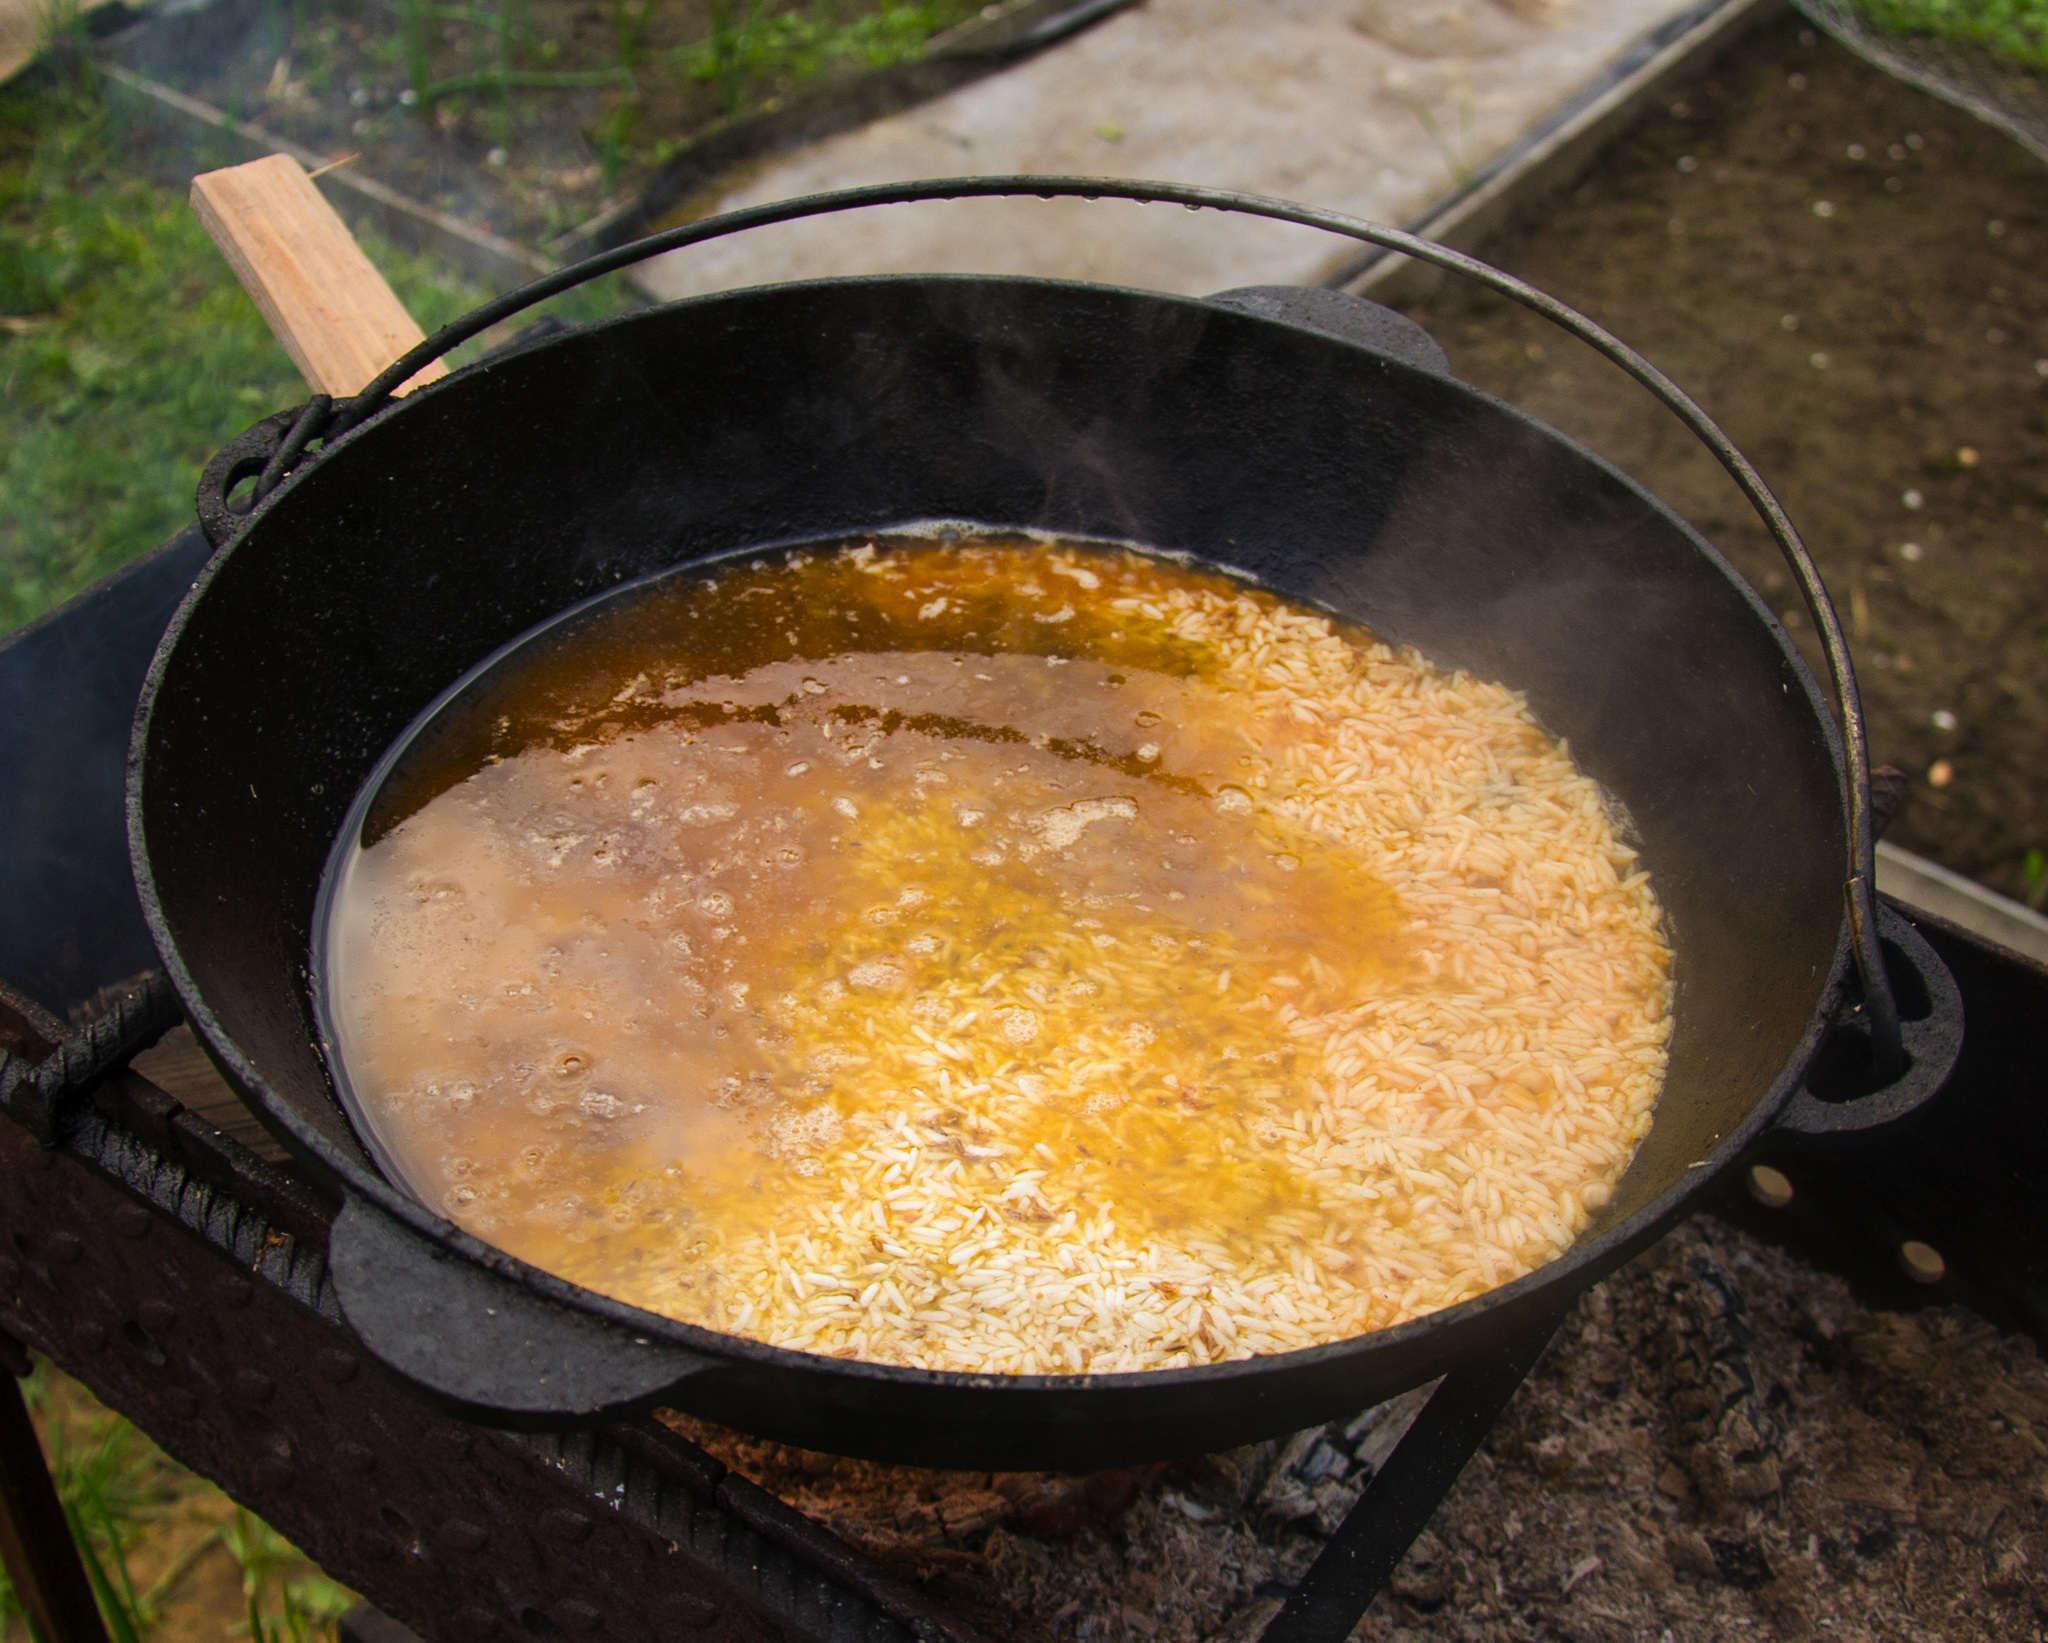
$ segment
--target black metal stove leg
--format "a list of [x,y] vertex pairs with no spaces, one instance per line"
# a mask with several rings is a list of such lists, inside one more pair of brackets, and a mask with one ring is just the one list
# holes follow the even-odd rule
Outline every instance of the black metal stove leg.
[[1447,1374],[1299,1583],[1261,1633],[1258,1643],[1343,1643],[1451,1489],[1553,1337],[1563,1315],[1555,1315]]
[[15,1375],[0,1371],[0,1552],[17,1596],[45,1643],[108,1643],[104,1626]]

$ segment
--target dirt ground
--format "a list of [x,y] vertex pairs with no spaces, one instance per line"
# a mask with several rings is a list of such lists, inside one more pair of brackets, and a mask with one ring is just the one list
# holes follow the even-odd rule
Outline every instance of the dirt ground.
[[[1942,1642],[2040,1638],[2048,1601],[2048,1372],[2032,1344],[1954,1309],[1890,1315],[1859,1306],[1844,1283],[1710,1218],[1700,1217],[1586,1297],[1354,1637],[1361,1643],[1520,1643],[1560,1637],[1578,1643],[1704,1643],[1734,1637]],[[740,1470],[931,1590],[1005,1643],[1239,1643],[1255,1636],[1392,1444],[1399,1408],[1199,1462],[1077,1479],[890,1469],[741,1439],[679,1418],[677,1424]]]
[[[1567,300],[1650,357],[1707,406],[1786,501],[1849,624],[1876,755],[1919,778],[1892,840],[2014,896],[2028,896],[2027,851],[2048,849],[2048,169],[1989,127],[1875,70],[1792,20],[1760,30],[1669,106],[1652,113],[1543,218],[1481,254]],[[1642,392],[1542,320],[1485,295],[1446,292],[1409,310],[1441,340],[1459,374],[1585,440],[1687,515],[1811,639],[1774,546],[1710,456]]]

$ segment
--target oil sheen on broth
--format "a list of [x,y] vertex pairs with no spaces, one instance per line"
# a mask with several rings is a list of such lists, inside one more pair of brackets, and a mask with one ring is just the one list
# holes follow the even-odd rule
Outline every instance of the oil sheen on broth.
[[[1596,841],[1622,930],[1655,949],[1635,971],[1593,1000],[1595,1049],[1538,1045],[1499,1013],[1458,1020],[1446,949],[1384,872],[1405,860],[1344,820],[1344,786],[1320,781],[1328,717],[1312,678],[1277,689],[1268,630],[1335,665],[1405,669],[1422,686],[1450,677],[1237,582],[1124,549],[949,534],[862,540],[668,578],[600,607],[495,676],[388,781],[338,883],[326,950],[329,1010],[359,1117],[410,1187],[471,1232],[545,1269],[674,1318],[813,1350],[938,1367],[1054,1372],[1196,1362],[1347,1336],[1476,1292],[1560,1251],[1634,1149],[1661,1077],[1667,994],[1654,902],[1612,836]],[[1510,693],[1481,685],[1494,709],[1483,734],[1504,782],[1518,760],[1590,790]],[[1426,1141],[1450,1130],[1513,1170],[1517,1135],[1568,1136],[1530,1163],[1542,1200],[1532,1209]],[[1382,1025],[1392,1080],[1344,1072]]]

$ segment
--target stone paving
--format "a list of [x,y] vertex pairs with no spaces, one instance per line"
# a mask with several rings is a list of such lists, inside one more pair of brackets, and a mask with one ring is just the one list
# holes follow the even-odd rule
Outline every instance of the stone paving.
[[[703,213],[842,187],[907,178],[1034,172],[1166,179],[1273,194],[1396,224],[1413,220],[1607,74],[1635,41],[1691,9],[1697,0],[1146,0],[1060,46],[923,106],[766,162],[699,206]],[[1194,295],[1258,283],[1320,284],[1354,256],[1354,245],[1311,230],[1159,206],[1035,200],[918,204],[754,231],[736,240],[674,253],[643,266],[640,281],[661,299],[768,281],[865,272],[1005,272],[1086,279]]]

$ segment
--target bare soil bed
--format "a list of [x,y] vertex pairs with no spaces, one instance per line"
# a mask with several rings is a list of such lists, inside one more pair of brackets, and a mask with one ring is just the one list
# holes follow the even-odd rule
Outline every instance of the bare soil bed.
[[[2048,169],[1989,127],[1885,75],[1791,20],[1760,31],[1608,153],[1581,187],[1483,255],[1572,303],[1647,355],[1707,405],[1778,491],[1812,548],[1849,627],[1877,757],[1915,775],[1914,795],[1891,838],[2012,896],[2041,900],[2038,851],[2048,850]],[[1587,441],[1688,516],[1810,641],[1812,632],[1766,534],[1712,458],[1642,392],[1539,318],[1483,294],[1447,290],[1410,309],[1443,343],[1459,374]]]

